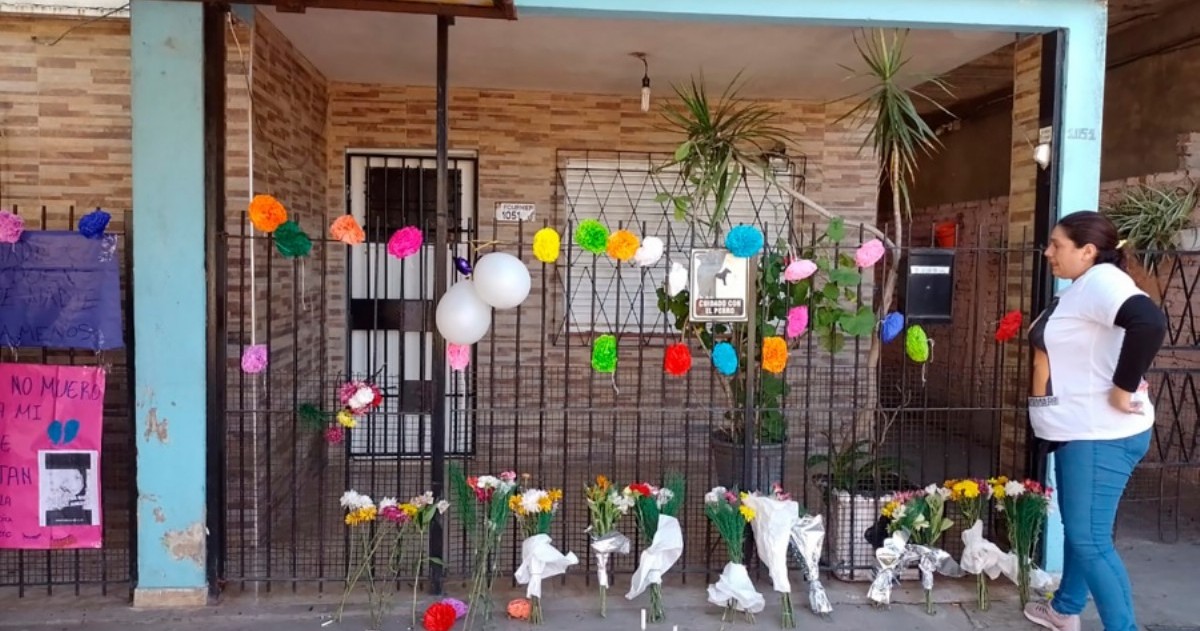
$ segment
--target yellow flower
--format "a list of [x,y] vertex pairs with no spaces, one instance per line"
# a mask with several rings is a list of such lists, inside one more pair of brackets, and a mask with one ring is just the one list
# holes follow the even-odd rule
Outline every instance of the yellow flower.
[[376,517],[377,511],[376,507],[372,506],[368,506],[349,512],[345,517],[345,524],[349,526],[353,526],[374,521]]
[[337,414],[336,419],[341,426],[348,429],[352,429],[356,427],[356,420],[350,412],[346,410],[342,410]]
[[1005,488],[1003,484],[997,484],[993,486],[993,496],[997,499],[1003,499],[1005,496]]
[[884,517],[891,518],[899,507],[899,502],[894,500],[889,502],[885,505],[881,511],[881,513]]
[[521,499],[523,499],[518,495],[512,495],[509,500],[509,509],[513,512],[519,515],[524,515],[524,510]]
[[739,507],[739,512],[746,522],[750,522],[755,516],[755,512],[750,506],[743,505]]
[[958,485],[963,496],[969,499],[975,499],[979,497],[981,493],[981,490],[978,483],[973,480],[964,480]]
[[548,491],[548,496],[551,502],[556,503],[560,502],[563,498],[563,493],[561,489],[552,489]]
[[552,511],[553,507],[553,500],[548,496],[541,497],[538,501],[538,508],[539,512],[547,513]]
[[420,510],[413,504],[410,503],[400,504],[399,509],[405,513],[411,518],[416,516]]

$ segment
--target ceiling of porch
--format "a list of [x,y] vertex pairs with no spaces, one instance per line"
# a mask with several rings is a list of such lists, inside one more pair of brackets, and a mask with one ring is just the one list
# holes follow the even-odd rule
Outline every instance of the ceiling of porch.
[[[743,70],[744,97],[828,100],[854,94],[862,84],[846,80],[850,72],[841,66],[861,67],[851,29],[757,24],[724,24],[694,21],[643,21],[527,16],[514,21],[460,19],[450,32],[450,78],[451,86],[634,95],[640,91],[643,67],[630,53],[646,53],[651,81],[657,95],[701,72],[712,85],[722,86]],[[309,9],[302,15],[266,9],[265,14],[330,81],[432,86],[435,72],[435,19],[428,16]],[[918,79],[942,74],[1013,42],[1014,34],[1001,32],[915,31],[909,36],[910,75]]]

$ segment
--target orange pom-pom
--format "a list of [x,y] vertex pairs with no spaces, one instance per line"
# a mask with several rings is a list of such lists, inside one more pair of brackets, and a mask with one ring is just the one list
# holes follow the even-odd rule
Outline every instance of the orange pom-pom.
[[781,337],[768,337],[763,340],[762,361],[763,369],[774,374],[780,374],[785,370],[788,357],[788,351],[786,341]]
[[340,217],[333,222],[330,229],[331,237],[348,245],[355,245],[363,243],[365,239],[365,234],[363,230],[356,220],[352,215],[347,214]]
[[608,239],[606,249],[609,256],[623,262],[632,259],[640,246],[640,242],[637,236],[627,230],[618,230],[610,235]]
[[518,598],[509,602],[507,606],[507,614],[512,618],[518,620],[528,620],[531,614],[531,604],[529,600],[522,598]]
[[252,200],[248,209],[249,218],[255,228],[263,232],[272,233],[281,225],[287,221],[287,212],[283,205],[274,197],[267,195],[257,195]]

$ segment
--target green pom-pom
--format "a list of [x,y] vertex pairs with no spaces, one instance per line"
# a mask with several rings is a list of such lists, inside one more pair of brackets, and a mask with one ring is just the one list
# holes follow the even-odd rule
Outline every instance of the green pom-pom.
[[581,222],[577,228],[575,234],[575,240],[584,249],[594,254],[604,254],[606,251],[609,234],[608,228],[598,221],[593,219],[588,219]]
[[311,430],[320,431],[326,427],[327,423],[326,415],[322,410],[312,403],[305,403],[300,405],[297,411],[300,424],[304,427]]
[[611,335],[602,335],[594,341],[592,352],[592,366],[595,371],[602,373],[611,373],[615,372],[617,361],[617,345],[616,338]]
[[289,220],[279,226],[273,234],[277,251],[284,257],[293,258],[307,256],[312,248],[312,242],[296,222]]
[[925,332],[920,325],[913,325],[908,328],[906,335],[905,346],[908,357],[915,362],[922,363],[928,361],[930,353],[929,341]]

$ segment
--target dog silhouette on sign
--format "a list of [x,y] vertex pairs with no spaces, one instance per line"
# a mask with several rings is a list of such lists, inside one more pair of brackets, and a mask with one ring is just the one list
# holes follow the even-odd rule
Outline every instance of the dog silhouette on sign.
[[715,275],[715,279],[720,281],[722,285],[728,286],[727,277],[733,272],[728,268],[724,268],[719,272]]

